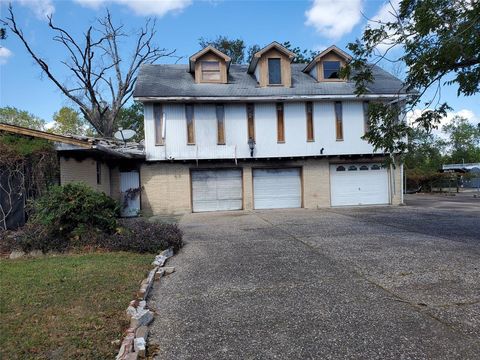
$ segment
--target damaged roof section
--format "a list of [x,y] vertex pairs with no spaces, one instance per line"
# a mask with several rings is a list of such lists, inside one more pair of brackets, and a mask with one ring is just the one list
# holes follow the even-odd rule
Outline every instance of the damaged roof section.
[[101,154],[106,157],[115,158],[144,158],[145,154],[143,142],[124,142],[113,139],[102,138],[74,135],[60,135],[4,123],[0,123],[0,131],[6,132],[19,135],[27,136],[49,140],[55,143],[55,149],[60,152],[72,152],[93,153]]

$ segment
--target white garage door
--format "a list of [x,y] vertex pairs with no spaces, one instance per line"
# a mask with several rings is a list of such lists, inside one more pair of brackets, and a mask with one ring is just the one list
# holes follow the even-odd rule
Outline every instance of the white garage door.
[[296,168],[290,169],[253,169],[254,195],[254,209],[260,209],[287,208],[296,208],[301,207],[301,186],[300,169]]
[[369,164],[339,164],[330,166],[330,172],[331,202],[332,206],[359,205],[389,204],[388,185],[388,174],[386,169],[380,164],[367,163]]
[[192,187],[193,211],[196,212],[232,210],[237,210],[242,209],[242,172],[238,169],[229,169],[227,170],[193,170],[191,174],[192,176]]

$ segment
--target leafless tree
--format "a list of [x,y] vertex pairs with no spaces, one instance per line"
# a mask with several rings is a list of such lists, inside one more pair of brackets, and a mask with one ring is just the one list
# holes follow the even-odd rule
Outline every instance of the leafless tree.
[[[115,121],[120,110],[132,96],[138,70],[142,64],[153,63],[166,56],[173,56],[174,52],[157,47],[153,42],[156,33],[155,26],[155,20],[148,19],[143,27],[135,34],[125,32],[123,25],[115,25],[108,9],[105,17],[96,19],[96,26],[90,26],[81,39],[77,39],[67,30],[54,24],[52,16],[48,16],[48,25],[54,34],[53,41],[60,43],[66,51],[67,59],[59,62],[67,67],[71,75],[65,79],[61,79],[52,65],[54,61],[48,61],[41,57],[26,38],[15,17],[13,9],[10,4],[7,18],[1,20],[2,24],[20,39],[28,53],[32,56],[43,72],[60,90],[66,96],[78,106],[85,117],[100,135],[106,137],[111,137],[115,129]],[[126,51],[120,49],[121,40],[129,36],[135,36],[135,46],[130,59],[123,58]]]

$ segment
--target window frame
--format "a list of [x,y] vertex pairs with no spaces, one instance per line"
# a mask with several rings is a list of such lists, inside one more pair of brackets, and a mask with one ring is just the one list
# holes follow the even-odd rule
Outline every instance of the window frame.
[[[281,86],[283,83],[281,64],[282,60],[280,57],[269,57],[271,58],[267,58],[267,71],[268,85],[271,86]],[[278,62],[279,82],[277,83],[271,82],[270,70],[271,66],[270,65],[270,61],[273,61]]]
[[224,145],[226,144],[225,137],[225,108],[224,104],[217,104],[215,105],[215,109],[217,124],[217,145]]
[[251,138],[255,141],[255,110],[254,103],[247,103],[246,106],[247,127],[247,140]]
[[343,120],[343,107],[342,102],[337,101],[334,103],[335,121],[336,141],[344,141]]
[[153,105],[154,129],[155,127],[155,146],[163,146],[165,142],[164,140],[163,133],[164,121],[163,110],[163,106],[157,103]]
[[306,102],[305,104],[306,120],[307,142],[314,142],[315,140],[314,127],[314,113],[313,102]]
[[284,109],[284,104],[282,103],[276,103],[277,126],[277,143],[285,143],[285,128]]
[[[185,104],[185,118],[186,122],[187,140],[187,145],[195,145],[195,118],[194,111],[195,113],[194,104],[190,103],[191,104]],[[189,110],[187,109],[191,109],[191,111]]]
[[[213,83],[217,83],[222,81],[221,66],[220,61],[218,60],[201,60],[200,63],[200,70],[201,74],[200,78],[201,82],[209,83],[209,82]],[[206,64],[207,63],[214,63],[218,64],[218,70],[216,70],[204,69],[204,64]],[[218,72],[218,79],[205,79],[204,76],[205,72],[207,74],[217,74]]]
[[[342,62],[339,60],[323,60],[322,63],[322,75],[324,80],[328,80],[335,81],[341,80],[340,74],[339,73],[342,67]],[[338,63],[337,77],[326,77],[325,75],[326,70],[327,72],[326,66],[324,66],[328,63]],[[335,71],[331,73],[335,73]],[[331,71],[332,70],[327,70],[329,71]]]

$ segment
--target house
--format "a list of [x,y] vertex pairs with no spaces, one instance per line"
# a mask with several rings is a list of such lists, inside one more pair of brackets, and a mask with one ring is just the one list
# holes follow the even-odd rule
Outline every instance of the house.
[[[59,135],[9,124],[0,123],[0,134],[4,132],[30,138],[44,139],[53,142],[58,155],[60,171],[60,178],[58,182],[63,185],[72,182],[82,182],[97,190],[105,193],[121,202],[122,206],[121,210],[123,216],[136,216],[140,210],[140,194],[134,190],[140,188],[138,176],[138,169],[144,158],[144,149],[142,144],[131,142],[123,142],[107,139],[70,135]],[[25,190],[19,186],[13,206],[3,190],[7,188],[4,183],[8,180],[8,174],[0,167],[0,203],[2,210],[8,206],[13,208],[6,218],[7,228],[16,228],[23,225],[25,221],[24,205],[25,201]],[[0,208],[0,222],[3,214]]]
[[93,187],[121,200],[132,190],[140,188],[142,192],[128,200],[135,202],[126,213],[135,214],[140,206],[143,214],[180,213],[247,209],[302,208],[314,209],[335,206],[402,204],[402,166],[384,166],[386,154],[374,151],[372,146],[362,138],[368,127],[365,111],[369,101],[395,102],[401,104],[407,95],[401,81],[378,67],[373,68],[375,79],[366,95],[356,96],[354,82],[340,78],[339,70],[351,57],[334,45],[320,53],[308,64],[291,63],[296,55],[275,41],[255,53],[248,65],[231,64],[231,58],[210,46],[190,56],[188,64],[180,65],[153,64],[141,66],[134,92],[134,99],[144,104],[145,128],[144,149],[122,149],[122,145],[107,146],[97,143],[87,150],[68,145],[60,146],[61,183],[83,180]]
[[340,78],[339,70],[351,57],[334,45],[322,52],[309,64],[291,63],[295,55],[276,41],[256,52],[248,65],[231,64],[230,57],[209,46],[191,56],[187,65],[145,65],[141,68],[133,97],[144,104],[145,124],[145,162],[140,169],[142,188],[142,209],[150,213],[195,212],[246,209],[299,208],[318,208],[347,205],[402,204],[402,167],[384,167],[385,154],[374,152],[372,146],[361,138],[367,129],[365,110],[369,101],[402,101],[407,96],[400,81],[378,67],[374,67],[375,82],[370,85],[368,94],[358,97],[354,94],[355,86],[351,81]]

